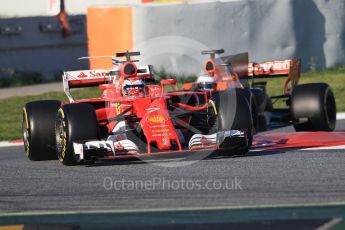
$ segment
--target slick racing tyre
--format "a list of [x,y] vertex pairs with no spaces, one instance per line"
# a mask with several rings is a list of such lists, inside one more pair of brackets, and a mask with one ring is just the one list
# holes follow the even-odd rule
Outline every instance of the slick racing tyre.
[[78,164],[78,159],[76,159],[74,152],[73,142],[80,142],[92,140],[97,140],[99,135],[99,130],[96,115],[93,107],[89,104],[67,104],[60,108],[57,114],[55,125],[55,131],[56,145],[57,155],[59,159],[63,164],[69,166]]
[[242,89],[236,89],[236,93],[238,94],[242,94],[247,100],[250,106],[251,112],[252,117],[253,133],[256,133],[261,132],[267,130],[267,126],[266,121],[264,115],[266,104],[269,99],[269,98],[263,89],[257,87],[250,89],[246,88]]
[[297,85],[293,90],[291,98],[291,103],[292,115],[296,120],[303,118],[307,121],[294,125],[296,131],[332,131],[335,129],[336,119],[336,105],[334,96],[332,91],[329,85],[325,83],[311,83],[307,84]]
[[251,110],[249,103],[243,93],[239,93],[238,90],[231,90],[231,91],[215,93],[212,98],[216,101],[217,114],[218,130],[238,130],[244,132],[245,136],[243,137],[237,137],[227,138],[220,145],[223,149],[220,154],[223,155],[242,155],[246,154],[249,150],[251,146],[252,142],[253,124]]
[[55,135],[54,131],[56,114],[59,109],[61,105],[61,102],[56,100],[45,100],[43,101],[36,101],[28,103],[24,106],[23,110],[23,114],[22,129],[24,145],[27,156],[30,160],[37,161],[57,159],[56,151],[55,146]]

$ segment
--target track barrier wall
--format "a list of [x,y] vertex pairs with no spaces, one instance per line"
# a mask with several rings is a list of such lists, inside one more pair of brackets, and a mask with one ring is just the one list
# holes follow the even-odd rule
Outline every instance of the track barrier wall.
[[[184,73],[195,73],[199,70],[203,57],[196,52],[192,50],[197,57],[191,57],[191,49],[183,49],[187,41],[198,45],[194,46],[215,49],[224,48],[227,53],[238,53],[248,51],[250,60],[258,62],[268,60],[279,59],[302,58],[302,70],[318,69],[345,64],[345,2],[341,0],[287,0],[279,1],[275,0],[247,1],[237,1],[199,2],[160,4],[149,4],[133,6],[126,10],[127,17],[121,20],[108,18],[108,13],[103,13],[108,10],[114,14],[119,15],[123,14],[123,9],[114,7],[100,8],[89,8],[88,15],[88,23],[97,20],[108,29],[102,38],[95,39],[97,29],[88,27],[89,49],[89,55],[109,55],[118,51],[133,48],[142,51],[142,62],[153,65],[157,68],[163,67],[169,71]],[[96,60],[90,60],[91,66],[100,68],[108,67]],[[107,50],[102,49],[106,43],[111,44]],[[168,40],[174,38],[176,42],[172,44]],[[156,54],[158,50],[166,50]],[[170,44],[172,47],[163,47]]]
[[57,77],[57,75],[61,75],[61,71],[84,68],[88,67],[88,61],[77,61],[77,57],[87,56],[86,15],[69,16],[71,27],[73,31],[72,35],[67,37],[62,37],[60,26],[56,16],[52,17],[23,17],[4,19],[0,19],[0,70],[12,71],[13,70],[25,72],[29,71],[33,71],[41,73],[48,77]]
[[[68,16],[74,33],[68,37],[61,36],[56,16],[44,14],[45,1],[39,0],[36,13],[44,16],[29,15],[25,7],[18,8],[12,4],[14,9],[18,9],[19,15],[12,15],[5,5],[2,9],[2,17],[0,21],[0,69],[12,68],[21,71],[37,71],[49,76],[58,75],[61,71],[88,68],[88,61],[76,61],[79,56],[111,55],[120,51],[138,49],[142,52],[141,62],[154,65],[156,69],[164,67],[168,71],[182,73],[197,73],[204,58],[200,54],[200,49],[215,49],[224,48],[227,53],[238,53],[248,51],[250,60],[257,62],[275,59],[302,58],[302,70],[321,69],[338,65],[345,65],[345,0],[235,0],[207,1],[135,0],[131,1],[117,0],[80,0],[66,1],[67,11],[81,15]],[[90,68],[110,68],[110,59],[90,59]],[[114,6],[115,2],[128,3],[127,6]],[[99,5],[88,8],[86,14],[86,5]]]

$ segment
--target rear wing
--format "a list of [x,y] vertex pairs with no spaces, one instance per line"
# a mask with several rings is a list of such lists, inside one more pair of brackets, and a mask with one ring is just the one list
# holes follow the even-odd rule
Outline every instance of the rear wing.
[[284,95],[288,94],[289,90],[288,85],[290,82],[292,88],[297,85],[301,74],[301,60],[285,60],[281,61],[273,61],[258,63],[248,63],[248,76],[254,79],[266,78],[279,77],[288,77],[284,82],[283,87],[283,93]]
[[110,79],[110,71],[108,70],[103,69],[100,69],[96,70],[84,70],[72,71],[64,72],[62,78],[63,76],[63,83],[64,91],[70,102],[73,102],[74,100],[70,92],[71,87],[72,88],[76,88],[93,87],[109,83]]
[[[112,69],[106,69],[84,70],[70,71],[64,72],[62,77],[63,79],[63,83],[64,91],[70,102],[73,102],[74,100],[70,92],[70,88],[75,88],[96,87],[103,84],[113,84],[115,79],[120,76],[120,68],[114,68]],[[152,66],[142,66],[138,68],[137,76],[143,79],[153,79],[153,73]]]

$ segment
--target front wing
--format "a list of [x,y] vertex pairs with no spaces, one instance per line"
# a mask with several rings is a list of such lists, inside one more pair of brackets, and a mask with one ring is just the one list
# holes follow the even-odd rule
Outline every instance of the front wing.
[[94,160],[105,160],[121,158],[128,158],[146,155],[156,155],[177,153],[182,153],[204,151],[208,151],[213,152],[219,150],[229,150],[237,148],[247,144],[247,137],[244,132],[236,130],[231,130],[227,131],[220,131],[216,133],[208,135],[198,134],[193,135],[182,150],[169,150],[165,151],[157,150],[149,154],[147,151],[141,151],[139,147],[135,143],[128,139],[117,141],[112,141],[115,139],[110,137],[106,140],[94,140],[82,142],[74,142],[73,144],[75,159],[79,162]]

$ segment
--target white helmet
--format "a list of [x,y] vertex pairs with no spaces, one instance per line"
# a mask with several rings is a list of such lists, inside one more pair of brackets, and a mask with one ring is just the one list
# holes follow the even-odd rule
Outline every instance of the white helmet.
[[208,91],[215,90],[216,86],[216,82],[215,78],[206,74],[202,75],[200,75],[197,80],[198,86],[199,89]]
[[132,96],[139,95],[144,93],[144,89],[145,85],[143,81],[140,79],[139,79],[132,81],[128,79],[126,79],[123,84],[122,91],[123,96]]

